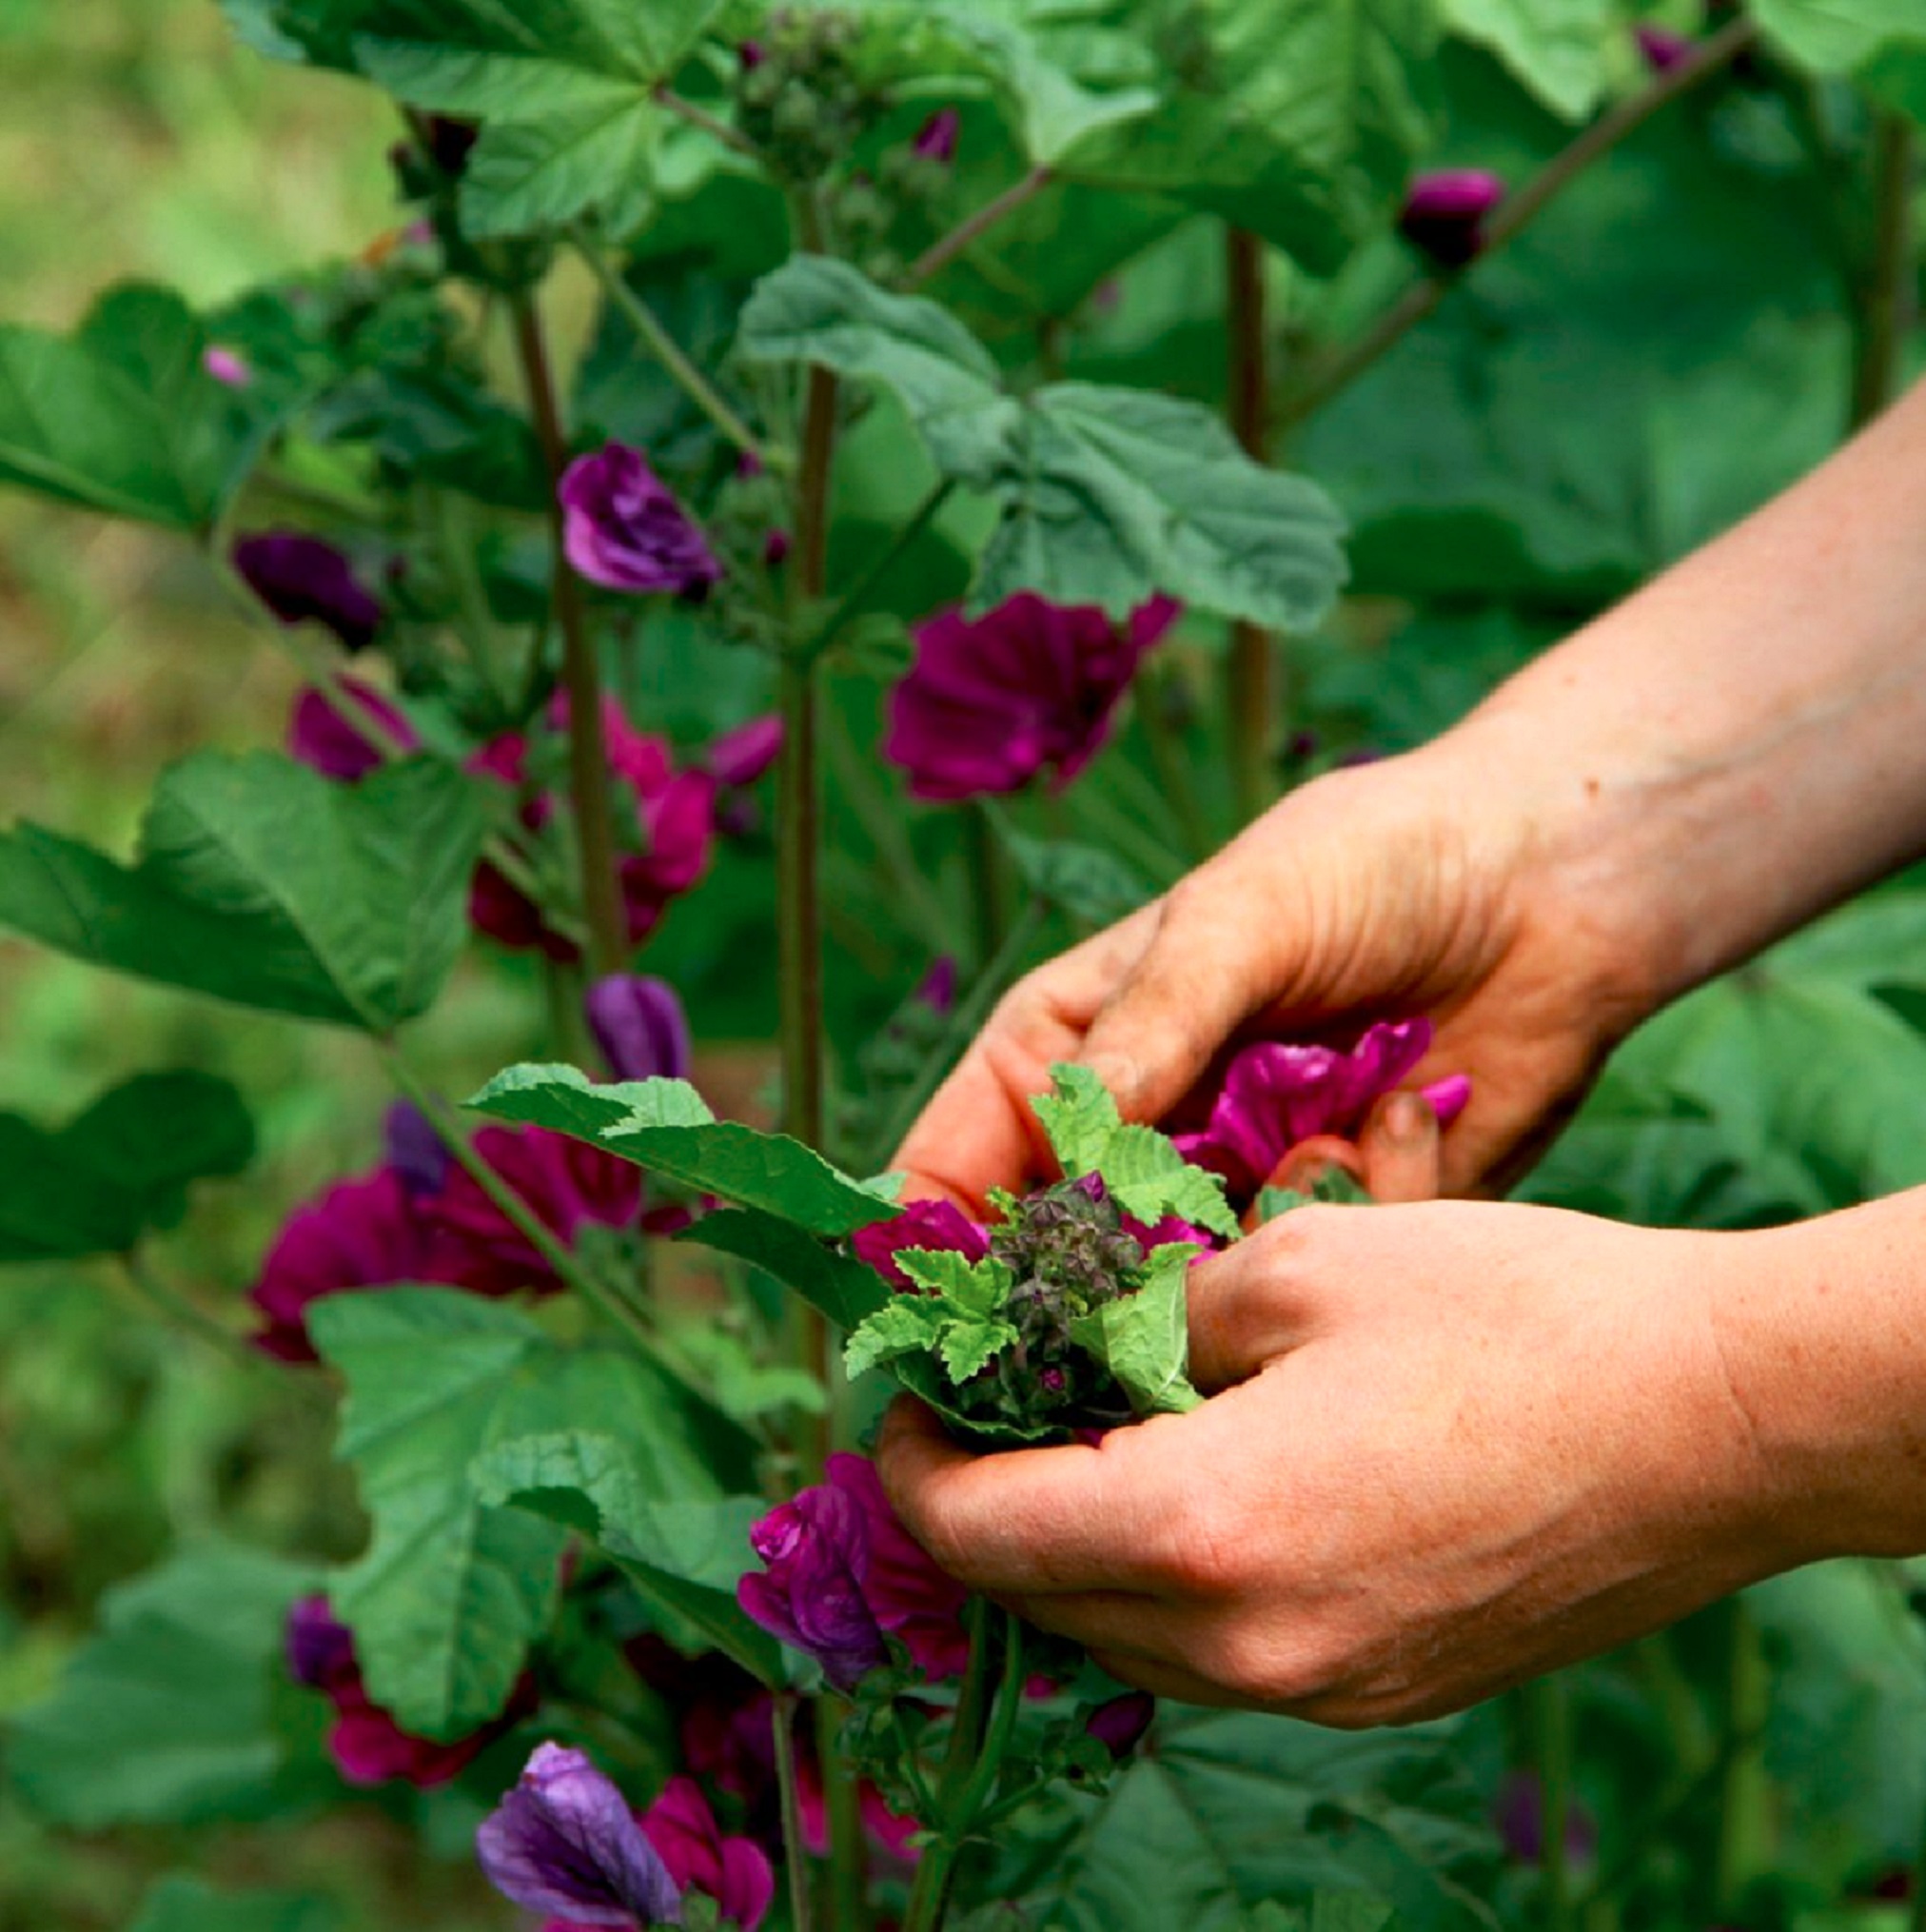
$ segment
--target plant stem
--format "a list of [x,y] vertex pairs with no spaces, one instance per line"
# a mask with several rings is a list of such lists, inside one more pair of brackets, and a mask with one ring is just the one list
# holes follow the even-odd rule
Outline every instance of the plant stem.
[[940,511],[956,487],[955,479],[941,479],[926,495],[914,513],[799,650],[799,656],[812,662],[823,655],[835,641],[849,622],[865,609],[880,582]]
[[819,1699],[816,1709],[818,1756],[821,1766],[829,1845],[829,1922],[840,1932],[865,1932],[869,1922],[866,1878],[868,1863],[856,1778],[841,1745],[842,1712],[833,1699]]
[[[1269,392],[1264,245],[1256,235],[1231,227],[1226,233],[1228,407],[1229,425],[1248,456],[1259,463],[1267,463]],[[1232,793],[1240,820],[1253,819],[1271,802],[1275,789],[1271,754],[1279,725],[1275,641],[1260,625],[1241,621],[1232,624],[1227,661],[1225,696],[1230,743]]]
[[570,230],[570,242],[599,281],[609,300],[619,307],[650,352],[727,441],[742,452],[765,463],[770,459],[759,441],[669,333],[665,326],[589,237],[577,228]]
[[1770,1795],[1764,1762],[1763,1730],[1770,1709],[1771,1679],[1759,1629],[1742,1599],[1735,1597],[1719,1606],[1726,1665],[1723,1741],[1728,1745],[1721,1778],[1714,1905],[1716,1917],[1736,1922],[1742,1914],[1748,1886],[1768,1868]]
[[[1483,260],[1512,240],[1569,185],[1665,107],[1725,68],[1757,40],[1757,26],[1741,17],[1706,38],[1686,57],[1605,112],[1551,159],[1523,187],[1502,203],[1486,227]],[[1474,263],[1462,269],[1441,269],[1412,284],[1358,341],[1327,359],[1294,393],[1286,395],[1277,416],[1286,427],[1304,422],[1353,383],[1435,310]]]
[[548,1025],[550,1050],[560,1058],[578,1065],[583,1065],[588,1045],[583,1009],[583,990],[579,970],[572,964],[544,955],[541,961],[541,975]]
[[707,133],[732,149],[760,164],[763,152],[751,139],[737,128],[670,89],[666,84],[658,84],[652,96],[664,109]]
[[1541,1677],[1524,1688],[1532,1740],[1531,1755],[1538,1779],[1541,1806],[1540,1858],[1543,1877],[1543,1922],[1548,1932],[1574,1932],[1578,1922],[1574,1909],[1567,1841],[1571,1813],[1573,1767],[1569,1686],[1562,1676]]
[[974,1769],[982,1723],[984,1695],[988,1679],[991,1607],[986,1599],[973,1598],[964,1607],[971,1639],[969,1659],[953,1719],[952,1730],[938,1780],[936,1833],[920,1857],[904,1921],[902,1932],[933,1932],[941,1924],[954,1864],[960,1849],[960,1835],[951,1829],[951,1817]]
[[976,938],[979,976],[997,957],[1011,923],[1010,879],[995,818],[982,800],[973,800],[965,809],[967,852]]
[[966,250],[986,232],[1043,191],[1055,178],[1049,167],[1036,167],[1010,187],[989,201],[925,250],[906,270],[902,286],[913,289],[932,278]]
[[1915,247],[1913,196],[1917,156],[1916,137],[1910,118],[1897,111],[1884,109],[1877,115],[1874,164],[1874,223],[1871,256],[1856,313],[1856,348],[1850,420],[1851,428],[1860,428],[1882,411],[1896,392],[1905,343],[1915,319]]
[[602,729],[599,674],[586,624],[580,583],[566,557],[564,518],[559,492],[568,455],[545,341],[533,296],[523,290],[511,299],[516,340],[538,437],[549,474],[554,609],[562,641],[562,680],[569,706],[568,729],[571,805],[576,827],[591,968],[598,977],[619,971],[627,956],[626,921],[617,870],[610,771]]
[[245,1362],[251,1369],[259,1370],[269,1366],[271,1359],[252,1350],[241,1336],[222,1326],[159,1274],[144,1252],[134,1247],[116,1256],[131,1285],[147,1302],[164,1317],[190,1332],[229,1358]]
[[784,1854],[794,1932],[811,1932],[812,1923],[807,1858],[796,1780],[794,1725],[796,1699],[790,1693],[780,1692],[775,1697],[773,1725]]
[[511,721],[516,684],[505,662],[476,561],[469,503],[452,490],[428,491],[427,510],[441,556],[455,592],[462,620],[459,630],[476,670],[506,721]]

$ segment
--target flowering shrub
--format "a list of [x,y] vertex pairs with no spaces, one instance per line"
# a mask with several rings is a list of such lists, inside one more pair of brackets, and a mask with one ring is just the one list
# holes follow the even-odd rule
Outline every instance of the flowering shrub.
[[[1899,1620],[1890,1575],[1821,1617],[1784,1598],[1571,1682],[1617,1761],[1573,1766],[1567,1690],[1387,1740],[1167,1706],[943,1573],[894,1516],[863,1446],[885,1399],[905,1390],[987,1451],[1084,1441],[1192,1409],[1185,1293],[1190,1266],[1298,1202],[1277,1184],[1306,1143],[1354,1140],[1386,1094],[1419,1090],[1448,1133],[1488,1074],[1450,1063],[1448,1015],[1261,1015],[1168,1123],[1126,1122],[1091,1071],[1065,1063],[1036,1100],[1036,1185],[982,1205],[904,1199],[884,1170],[922,1104],[1027,965],[1140,910],[1298,778],[1421,739],[1562,619],[1592,609],[1825,442],[1793,404],[1729,427],[1728,361],[1774,398],[1828,400],[1860,241],[1904,226],[1806,216],[1787,179],[1833,192],[1892,148],[1926,39],[1876,0],[1733,9],[1449,5],[1403,0],[1136,4],[226,0],[251,48],[381,89],[399,108],[396,227],[350,259],[201,312],[165,287],[112,288],[75,330],[0,329],[0,483],[174,536],[291,669],[283,750],[194,753],[159,777],[130,859],[27,822],[0,834],[0,929],[77,962],[364,1046],[398,1098],[324,1170],[275,1104],[263,1179],[280,1223],[221,1299],[168,1286],[188,1197],[257,1163],[249,1096],[211,1073],[136,1074],[59,1126],[0,1115],[0,1261],[117,1269],[223,1366],[282,1493],[322,1491],[283,1415],[332,1405],[362,1516],[303,1525],[270,1556],[214,1479],[169,1508],[233,1534],[129,1584],[61,1682],[9,1727],[11,1775],[49,1819],[86,1830],[383,1812],[474,1868],[463,1925],[598,1926],[1417,1928],[1885,1924],[1856,1902],[1916,1853],[1921,1674],[1814,1677],[1766,1744],[1760,1628],[1789,1656],[1870,1656]],[[1891,942],[1809,961],[1810,997],[1759,986],[1603,1088],[1543,1190],[1643,1218],[1746,1224],[1891,1182],[1917,1146],[1868,1102],[1917,1106]],[[140,1926],[308,1924],[272,1899],[206,1902],[196,1879]],[[1707,342],[1655,372],[1630,317],[1702,313]],[[1849,1830],[1832,1756],[1872,1736],[1884,1784]],[[1726,1093],[1775,1024],[1795,1078]],[[1845,1009],[1858,1051],[1832,1055],[1798,1027]]]

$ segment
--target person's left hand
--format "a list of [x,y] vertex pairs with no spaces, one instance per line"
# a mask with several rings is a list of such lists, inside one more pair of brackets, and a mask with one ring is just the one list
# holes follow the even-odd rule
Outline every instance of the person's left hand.
[[1191,1271],[1192,1379],[1220,1392],[1194,1411],[1112,1431],[1098,1444],[977,1455],[956,1445],[922,1405],[898,1399],[878,1448],[882,1478],[905,1523],[945,1568],[1044,1627],[1077,1639],[1124,1681],[1186,1701],[1256,1706],[1341,1726],[1413,1721],[1461,1708],[1526,1678],[1616,1646],[1811,1554],[1793,1526],[1794,1503],[1753,1432],[1720,1327],[1721,1284],[1744,1281],[1751,1235],[1653,1232],[1538,1207],[1434,1201],[1424,1205],[1302,1208]]

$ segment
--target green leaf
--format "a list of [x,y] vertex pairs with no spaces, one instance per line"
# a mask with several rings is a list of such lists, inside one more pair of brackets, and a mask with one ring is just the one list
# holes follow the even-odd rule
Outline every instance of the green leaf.
[[1051,1066],[1052,1094],[1036,1097],[1031,1102],[1067,1178],[1077,1178],[1094,1172],[1122,1124],[1115,1102],[1099,1077],[1088,1068],[1068,1063]]
[[1444,20],[1453,33],[1489,48],[1538,98],[1567,121],[1581,120],[1600,103],[1610,76],[1612,45],[1626,31],[1612,0],[1442,0]]
[[953,1318],[938,1302],[917,1296],[898,1294],[861,1322],[845,1346],[844,1358],[846,1372],[853,1378],[907,1354],[924,1355],[937,1347]]
[[0,1263],[66,1259],[128,1251],[149,1230],[174,1226],[185,1210],[187,1189],[197,1179],[241,1173],[254,1156],[254,1126],[237,1092],[224,1079],[189,1071],[137,1075],[103,1096],[64,1129],[46,1132],[21,1116],[0,1113]]
[[1750,0],[1749,10],[1763,32],[1783,53],[1801,66],[1824,73],[1846,73],[1887,49],[1888,42],[1901,46],[1926,43],[1926,23],[1911,0]]
[[768,1508],[758,1497],[668,1501],[653,1493],[625,1440],[575,1429],[503,1442],[478,1457],[470,1475],[482,1503],[531,1510],[591,1536],[647,1597],[687,1621],[765,1684],[774,1686],[785,1681],[780,1646],[742,1612],[735,1597],[736,1583],[755,1564],[748,1530]]
[[244,410],[202,365],[207,339],[198,319],[172,291],[133,284],[109,292],[71,338],[22,325],[0,326],[0,483],[11,483],[81,506],[184,530],[209,526],[235,483],[251,439]]
[[340,1922],[340,1908],[332,1902],[310,1895],[280,1892],[221,1893],[192,1875],[177,1874],[161,1879],[148,1893],[128,1932],[334,1932]]
[[1133,1413],[1184,1412],[1200,1405],[1202,1398],[1188,1379],[1188,1311],[1186,1283],[1189,1263],[1201,1250],[1189,1243],[1172,1243],[1157,1247],[1148,1257],[1144,1284],[1135,1293],[1103,1304],[1071,1323],[1071,1339],[1107,1367],[1130,1398]]
[[1019,401],[1002,392],[987,353],[945,310],[923,299],[884,293],[848,265],[815,255],[796,257],[759,283],[742,315],[741,350],[751,362],[811,362],[850,377],[880,382],[899,397],[941,472],[993,498],[1001,514],[977,568],[971,604],[979,609],[1027,588],[1067,604],[1100,604],[1119,616],[1160,590],[1200,609],[1294,631],[1319,622],[1344,579],[1340,519],[1316,485],[1252,463],[1210,409],[1166,396],[1077,384],[1055,384]]
[[894,1206],[793,1138],[759,1132],[738,1122],[717,1122],[687,1083],[672,1080],[599,1084],[567,1066],[521,1065],[502,1072],[467,1104],[496,1118],[540,1125],[597,1144],[666,1178],[779,1217],[812,1233],[837,1238],[899,1212]]
[[936,1294],[947,1308],[957,1313],[975,1318],[986,1318],[1003,1312],[1014,1277],[1008,1264],[992,1256],[973,1261],[955,1251],[906,1249],[898,1252],[894,1258],[898,1267],[919,1287]]
[[466,886],[482,838],[483,819],[473,783],[453,766],[422,757],[388,765],[353,786],[336,784],[282,756],[196,754],[165,773],[147,814],[137,863],[128,868],[87,846],[27,824],[0,837],[0,925],[89,963],[270,1012],[386,1032],[430,1006],[464,940]]
[[1130,868],[1106,850],[1069,841],[1042,840],[1013,831],[1003,836],[1024,883],[1033,894],[1089,926],[1101,927],[1116,922],[1148,903],[1154,894]]
[[283,1776],[286,1749],[274,1722],[275,1686],[283,1678],[285,1622],[292,1602],[317,1586],[316,1571],[257,1551],[219,1547],[190,1551],[108,1593],[98,1632],[79,1649],[48,1697],[14,1715],[7,1729],[9,1773],[23,1797],[43,1814],[82,1831],[131,1824],[190,1824],[228,1818],[265,1819],[289,1801]]
[[843,1331],[853,1330],[891,1298],[889,1286],[865,1263],[829,1250],[815,1236],[772,1213],[751,1210],[731,1210],[707,1212],[674,1238],[734,1255],[760,1269],[798,1293]]
[[946,1373],[958,1385],[978,1373],[995,1354],[1017,1340],[1017,1330],[1006,1321],[974,1318],[952,1321],[945,1329],[936,1350]]
[[500,239],[563,225],[594,209],[609,233],[626,234],[640,225],[649,206],[650,160],[660,138],[664,116],[646,98],[523,120],[487,123],[470,157],[459,190],[462,231],[475,240]]
[[728,1469],[707,1466],[714,1418],[693,1413],[687,1396],[639,1356],[601,1348],[562,1349],[516,1311],[444,1289],[402,1289],[324,1298],[309,1313],[316,1348],[349,1386],[338,1452],[355,1466],[374,1533],[367,1552],[337,1579],[330,1599],[353,1631],[371,1697],[418,1736],[458,1738],[500,1713],[521,1669],[530,1642],[545,1627],[555,1606],[562,1531],[524,1511],[487,1507],[477,1498],[468,1471],[497,1443],[575,1428],[619,1432],[651,1492],[691,1500],[716,1499],[733,1474],[748,1485],[747,1440],[738,1440]]

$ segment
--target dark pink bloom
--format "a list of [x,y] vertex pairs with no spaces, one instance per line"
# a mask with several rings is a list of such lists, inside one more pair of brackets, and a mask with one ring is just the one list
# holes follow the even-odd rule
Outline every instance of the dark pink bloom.
[[355,1654],[352,1633],[333,1616],[324,1596],[313,1595],[299,1600],[290,1610],[286,1635],[287,1662],[293,1680],[325,1694],[337,1713],[326,1745],[342,1777],[352,1784],[370,1786],[399,1781],[426,1789],[448,1782],[522,1713],[528,1702],[525,1686],[501,1719],[464,1738],[444,1744],[424,1740],[403,1731],[388,1713],[368,1700]]
[[[923,1826],[914,1816],[893,1812],[875,1784],[864,1779],[858,1785],[858,1812],[865,1835],[874,1850],[893,1865],[914,1867],[920,1853],[908,1843]],[[816,1857],[827,1857],[831,1850],[827,1807],[819,1765],[815,1754],[799,1749],[796,1766],[797,1804],[805,1849]]]
[[911,792],[922,798],[947,800],[1015,791],[1047,768],[1064,784],[1079,772],[1108,738],[1115,709],[1145,655],[1174,622],[1180,607],[1168,599],[1153,599],[1119,626],[1098,608],[1063,608],[1023,592],[973,621],[953,608],[917,626],[915,662],[892,694],[885,756],[909,775]]
[[566,470],[560,484],[568,561],[580,575],[604,587],[637,594],[666,593],[687,595],[702,592],[723,573],[704,536],[667,487],[655,475],[639,449],[612,441],[599,453],[578,459]]
[[894,1259],[904,1249],[960,1252],[973,1262],[986,1258],[990,1252],[989,1234],[948,1200],[922,1200],[906,1204],[901,1213],[890,1220],[869,1224],[850,1237],[856,1256],[885,1277],[898,1291],[913,1291],[915,1286]]
[[[1223,1174],[1233,1196],[1248,1199],[1262,1188],[1291,1147],[1318,1134],[1354,1136],[1376,1099],[1395,1090],[1428,1051],[1433,1034],[1429,1021],[1422,1019],[1372,1025],[1349,1052],[1326,1046],[1261,1042],[1245,1049],[1232,1058],[1204,1131],[1173,1136],[1187,1159]],[[1455,1114],[1468,1095],[1468,1081],[1456,1078],[1439,1083],[1438,1094]]]
[[752,71],[762,65],[767,57],[767,51],[764,43],[752,39],[740,43],[737,49],[738,65],[743,71]]
[[671,1778],[655,1804],[640,1817],[642,1830],[677,1883],[717,1901],[724,1921],[752,1932],[759,1925],[774,1898],[775,1877],[769,1859],[753,1839],[723,1835],[698,1785],[689,1777]]
[[[323,692],[307,686],[299,693],[289,721],[286,744],[290,757],[336,781],[352,782],[379,767],[384,759],[377,742],[354,728]],[[419,746],[419,735],[404,716],[378,689],[357,679],[342,678],[337,686],[345,699],[368,716],[378,734],[402,751]]]
[[754,784],[775,764],[783,744],[783,729],[780,718],[774,714],[755,720],[714,739],[701,761],[720,786],[737,790]]
[[248,386],[253,379],[252,371],[246,360],[233,350],[218,345],[211,345],[203,353],[203,367],[209,376],[226,386],[238,388]]
[[639,975],[617,975],[591,984],[583,999],[589,1027],[615,1079],[634,1082],[654,1077],[688,1078],[694,1051],[687,1018],[675,989],[662,978]]
[[954,162],[960,128],[960,114],[954,107],[947,107],[929,116],[913,141],[913,151],[917,157],[947,166]]
[[1113,1759],[1121,1762],[1132,1753],[1147,1733],[1155,1715],[1155,1700],[1149,1692],[1133,1691],[1110,1700],[1092,1712],[1085,1726],[1087,1733],[1105,1745]]
[[1481,254],[1485,245],[1485,221],[1503,200],[1506,190],[1503,178],[1485,169],[1452,168],[1420,175],[1410,186],[1399,221],[1400,231],[1410,244],[1441,266],[1463,267]]
[[1696,44],[1690,36],[1655,23],[1641,23],[1634,28],[1634,37],[1640,52],[1649,69],[1656,72],[1664,72],[1678,66],[1693,53]]
[[[1510,1857],[1519,1863],[1537,1864],[1543,1857],[1544,1830],[1543,1788],[1535,1773],[1522,1770],[1505,1779],[1494,1809],[1494,1820]],[[1597,1827],[1588,1811],[1575,1804],[1569,1808],[1565,1831],[1566,1855],[1570,1863],[1582,1865],[1589,1862],[1597,1850]]]
[[483,1873],[496,1889],[528,1910],[556,1916],[572,1927],[642,1928],[681,1923],[681,1890],[617,1786],[583,1753],[547,1743],[537,1747],[520,1780],[477,1831],[477,1852]]
[[358,582],[346,555],[323,540],[300,532],[270,532],[245,537],[235,543],[231,557],[236,571],[271,613],[285,625],[313,620],[332,631],[346,651],[357,652],[372,641],[385,615],[381,601]]
[[887,1632],[902,1640],[914,1661],[933,1678],[957,1674],[967,1662],[968,1643],[961,1622],[965,1589],[938,1570],[894,1517],[870,1462],[861,1456],[839,1454],[830,1457],[824,1481],[767,1514],[752,1528],[751,1542],[766,1569],[743,1576],[737,1597],[748,1615],[792,1646],[818,1660],[831,1685],[846,1692],[888,1659]]
[[954,1007],[957,991],[957,963],[954,957],[945,954],[934,960],[915,989],[912,996],[940,1017],[948,1015]]
[[777,526],[770,530],[765,537],[762,549],[762,561],[765,567],[772,570],[779,568],[787,560],[793,548],[793,540],[788,530]]

